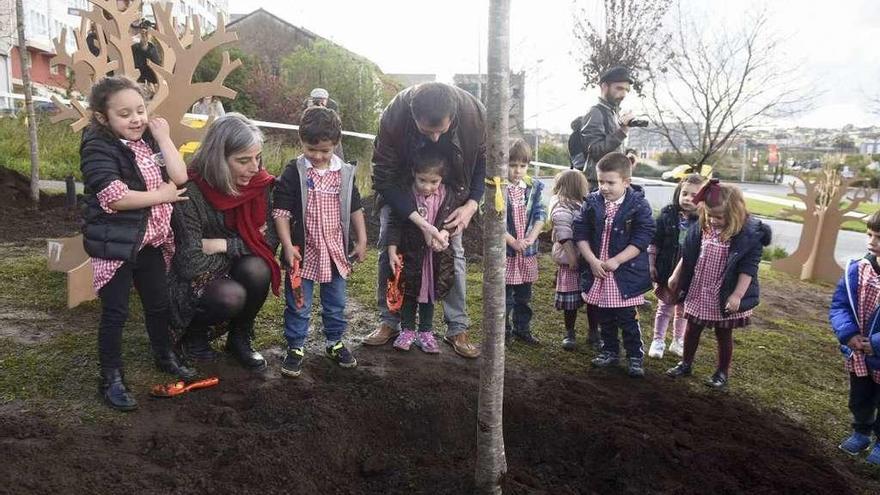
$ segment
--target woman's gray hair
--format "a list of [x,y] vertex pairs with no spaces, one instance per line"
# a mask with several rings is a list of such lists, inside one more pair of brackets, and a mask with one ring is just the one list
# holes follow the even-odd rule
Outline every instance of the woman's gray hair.
[[228,195],[238,195],[238,190],[232,178],[227,160],[230,155],[249,149],[255,145],[263,143],[264,138],[262,132],[248,119],[244,115],[232,112],[216,119],[209,128],[190,164],[190,168],[195,171],[212,187]]

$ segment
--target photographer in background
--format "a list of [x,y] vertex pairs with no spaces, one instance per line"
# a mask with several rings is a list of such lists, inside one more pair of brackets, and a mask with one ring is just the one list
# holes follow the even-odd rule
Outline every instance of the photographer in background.
[[594,192],[598,188],[595,165],[606,154],[621,150],[622,143],[626,138],[630,125],[647,125],[646,121],[637,121],[631,112],[620,114],[620,104],[631,89],[633,81],[627,68],[616,66],[603,73],[599,82],[601,95],[597,104],[593,106],[586,115],[576,118],[572,123],[572,133],[569,139],[569,150],[573,167],[583,170],[590,183],[590,190]]

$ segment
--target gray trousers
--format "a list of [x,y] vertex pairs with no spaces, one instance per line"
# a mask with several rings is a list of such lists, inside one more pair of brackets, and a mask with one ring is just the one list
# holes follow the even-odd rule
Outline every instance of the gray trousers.
[[[450,242],[454,257],[454,283],[448,294],[441,302],[443,307],[444,319],[447,326],[446,336],[451,337],[467,331],[469,324],[466,308],[466,263],[462,241],[462,235],[451,237]],[[389,217],[391,213],[391,207],[385,204],[380,211],[380,228],[378,244],[379,251],[378,270],[377,303],[380,315],[380,322],[398,330],[400,329],[400,316],[390,312],[387,307],[386,294],[387,281],[391,274],[391,270],[386,246],[387,241]]]

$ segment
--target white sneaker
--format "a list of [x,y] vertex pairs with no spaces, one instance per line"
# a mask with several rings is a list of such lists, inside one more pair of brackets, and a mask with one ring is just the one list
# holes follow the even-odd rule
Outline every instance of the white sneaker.
[[683,339],[673,339],[673,340],[669,347],[669,352],[679,357],[683,357]]
[[653,340],[648,353],[648,356],[652,358],[662,358],[665,350],[665,342],[661,340]]

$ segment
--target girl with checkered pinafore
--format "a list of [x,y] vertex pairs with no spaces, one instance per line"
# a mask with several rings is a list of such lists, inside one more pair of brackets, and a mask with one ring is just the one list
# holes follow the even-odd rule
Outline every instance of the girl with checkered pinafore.
[[127,319],[130,288],[134,284],[142,301],[145,323],[158,369],[184,379],[195,377],[195,371],[183,365],[173,351],[169,326],[167,274],[174,251],[174,237],[170,224],[172,203],[186,199],[179,188],[187,181],[186,167],[171,139],[167,122],[160,118],[149,119],[140,87],[133,81],[122,76],[103,78],[92,87],[89,103],[93,113],[90,127],[84,133],[80,149],[86,206],[83,233],[85,251],[90,255],[94,273],[94,288],[103,305],[98,335],[98,344],[101,378],[99,392],[110,407],[127,411],[137,407],[136,401],[124,382],[121,354],[122,330]]
[[[507,231],[505,238],[507,246],[506,269],[505,281],[506,285],[506,341],[510,342],[514,336],[528,345],[536,345],[540,342],[531,334],[530,323],[533,314],[529,305],[532,297],[532,285],[538,278],[538,250],[537,239],[546,220],[546,209],[542,202],[543,183],[531,179],[526,173],[531,156],[531,149],[522,139],[514,141],[510,149],[508,171],[508,184],[506,188],[507,220]],[[512,312],[513,318],[512,325],[509,318]]]
[[[589,192],[589,184],[584,174],[577,170],[568,170],[560,173],[555,177],[553,191],[555,202],[551,209],[550,218],[553,227],[551,236],[553,243],[551,254],[557,265],[555,305],[556,309],[563,311],[566,334],[562,346],[564,350],[574,350],[576,345],[576,323],[578,310],[584,304],[580,287],[580,258],[573,238],[572,223],[582,207],[584,199]],[[590,340],[594,345],[600,341],[598,328],[595,324],[590,326]]]
[[733,349],[732,330],[749,325],[753,308],[759,304],[758,267],[764,246],[769,245],[771,238],[770,228],[758,219],[749,215],[741,191],[734,186],[720,183],[717,179],[711,179],[694,198],[693,203],[699,205],[699,221],[689,229],[682,251],[682,258],[669,280],[670,291],[684,302],[684,312],[687,323],[682,361],[666,372],[669,376],[676,377],[690,375],[700,336],[705,327],[714,327],[718,346],[718,360],[716,372],[707,380],[707,386],[720,389],[727,385]]

